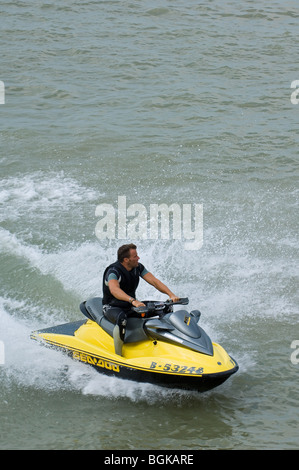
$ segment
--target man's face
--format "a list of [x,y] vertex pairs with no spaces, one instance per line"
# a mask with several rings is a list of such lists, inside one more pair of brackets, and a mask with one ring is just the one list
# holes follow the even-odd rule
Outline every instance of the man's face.
[[131,269],[132,269],[138,266],[138,262],[140,258],[139,257],[136,249],[130,249],[130,257],[128,258],[126,258],[128,267]]

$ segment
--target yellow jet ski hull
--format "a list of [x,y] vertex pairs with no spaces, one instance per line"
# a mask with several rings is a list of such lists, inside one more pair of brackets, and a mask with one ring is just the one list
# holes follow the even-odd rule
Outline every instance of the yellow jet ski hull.
[[36,331],[31,334],[32,339],[40,341],[49,346],[57,348],[69,354],[73,359],[92,366],[99,372],[125,379],[141,382],[146,382],[168,387],[192,390],[203,392],[214,388],[222,383],[238,370],[238,365],[219,344],[213,343],[213,352],[212,356],[170,343],[148,338],[142,341],[125,343],[122,350],[122,356],[115,354],[113,338],[100,327],[94,320],[83,320]]

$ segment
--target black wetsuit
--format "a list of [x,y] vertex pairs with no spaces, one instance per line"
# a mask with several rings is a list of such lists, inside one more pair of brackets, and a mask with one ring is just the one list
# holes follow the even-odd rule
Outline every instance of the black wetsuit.
[[126,294],[135,299],[136,295],[136,290],[138,286],[140,277],[142,277],[149,272],[140,262],[138,266],[129,271],[118,261],[111,264],[105,269],[103,277],[103,311],[108,320],[115,324],[119,325],[121,334],[121,339],[123,340],[128,316],[135,315],[131,308],[132,307],[130,302],[122,301],[117,299],[111,294],[108,283],[112,278],[118,280],[120,287]]

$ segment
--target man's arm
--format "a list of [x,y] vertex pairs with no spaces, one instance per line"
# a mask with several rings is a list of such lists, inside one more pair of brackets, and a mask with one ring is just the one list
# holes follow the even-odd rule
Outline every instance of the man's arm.
[[[120,287],[118,280],[114,279],[110,279],[108,283],[108,286],[111,293],[116,299],[127,302],[130,302],[131,297],[124,292]],[[138,301],[139,300],[134,300],[131,304],[135,307],[144,306],[144,304],[143,303]]]
[[169,296],[170,299],[175,302],[179,300],[179,298],[175,294],[171,292],[169,288],[153,275],[152,273],[148,272],[143,277],[144,280],[154,287],[159,291]]

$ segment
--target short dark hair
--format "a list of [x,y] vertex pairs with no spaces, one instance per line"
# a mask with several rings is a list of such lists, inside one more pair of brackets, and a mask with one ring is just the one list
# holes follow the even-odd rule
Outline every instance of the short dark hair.
[[129,258],[130,256],[130,251],[131,249],[135,249],[138,247],[132,243],[130,244],[126,244],[119,247],[117,254],[118,261],[122,262],[124,259],[125,258]]

